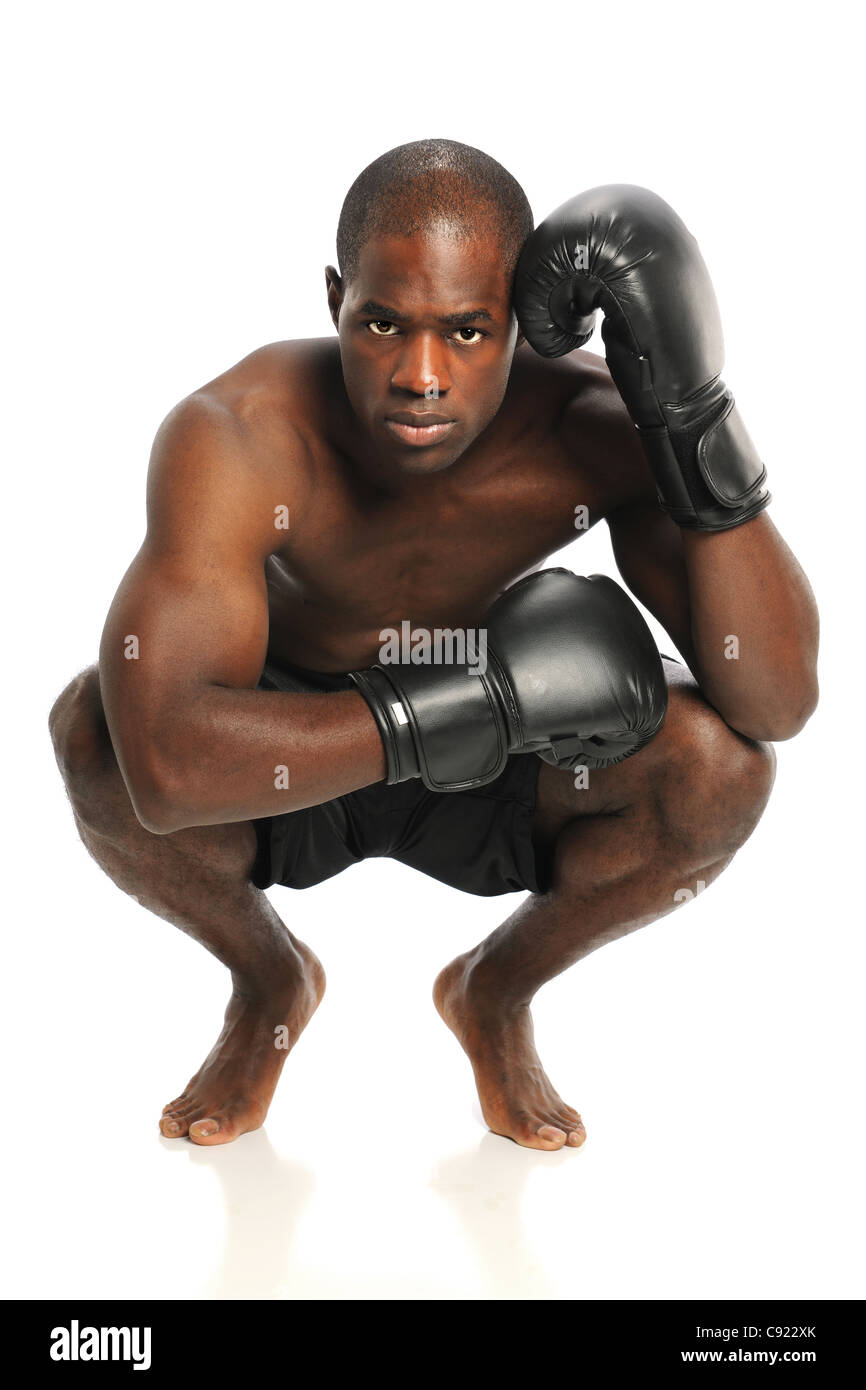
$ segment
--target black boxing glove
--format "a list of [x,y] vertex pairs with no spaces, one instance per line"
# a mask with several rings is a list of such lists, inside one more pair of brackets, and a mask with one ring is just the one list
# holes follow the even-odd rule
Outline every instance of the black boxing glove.
[[731,393],[720,378],[724,358],[720,317],[710,278],[696,241],[672,208],[652,191],[633,185],[607,185],[588,190],[560,206],[529,238],[521,254],[515,282],[514,305],[525,339],[543,356],[557,356],[581,346],[591,337],[598,308],[604,315],[602,331],[609,371],[637,428],[655,478],[659,503],[681,527],[714,532],[742,524],[764,509],[770,501],[765,468],[743,424]]
[[348,673],[373,711],[386,751],[388,784],[419,776],[431,791],[455,791],[483,785],[502,773],[509,753],[536,752],[547,761],[563,767],[604,767],[621,761],[643,747],[660,728],[666,711],[667,691],[661,660],[650,632],[636,605],[614,581],[604,576],[579,577],[560,567],[529,575],[501,594],[484,617],[486,670],[479,661],[419,665],[381,664]]

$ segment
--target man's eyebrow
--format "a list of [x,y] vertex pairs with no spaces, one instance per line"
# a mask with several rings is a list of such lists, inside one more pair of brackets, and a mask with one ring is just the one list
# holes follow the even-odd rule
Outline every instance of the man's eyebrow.
[[488,310],[484,308],[478,308],[472,310],[440,317],[437,321],[444,324],[457,325],[468,324],[476,320],[492,321],[492,317]]
[[[402,314],[392,307],[384,305],[372,300],[368,300],[360,306],[359,313],[374,315],[382,320],[403,323],[411,322],[411,316]],[[478,308],[471,310],[437,317],[437,322],[451,326],[462,326],[477,320],[493,322],[492,316],[486,308]]]

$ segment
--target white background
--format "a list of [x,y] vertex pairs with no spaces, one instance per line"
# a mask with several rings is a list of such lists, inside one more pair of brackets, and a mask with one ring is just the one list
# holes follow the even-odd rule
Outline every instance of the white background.
[[[862,542],[862,74],[848,5],[621,3],[605,8],[473,4],[313,6],[309,14],[278,3],[79,3],[20,6],[4,44],[4,337],[6,980],[3,1002],[5,1293],[12,1296],[520,1299],[862,1297]],[[462,139],[496,156],[524,185],[538,220],[579,189],[618,180],[648,185],[674,205],[698,239],[716,288],[726,332],[726,378],[770,471],[773,518],[811,577],[822,613],[821,708],[799,739],[780,746],[776,791],[760,826],[724,876],[685,910],[598,952],[545,988],[534,1005],[538,1049],[556,1087],[585,1116],[589,1137],[582,1151],[532,1152],[485,1131],[466,1058],[434,1012],[429,989],[440,966],[488,933],[520,899],[471,899],[388,861],[370,861],[305,894],[271,890],[278,909],[324,961],[330,987],[286,1068],[265,1130],[215,1150],[158,1137],[157,1118],[212,1045],[229,991],[225,971],[197,945],[120,894],[77,840],[46,732],[47,709],[74,672],[93,660],[111,595],[143,536],[145,467],[156,426],[176,401],[266,341],[331,334],[323,287],[343,195],[361,168],[389,147],[428,135]],[[579,572],[616,571],[602,528],[557,557]]]

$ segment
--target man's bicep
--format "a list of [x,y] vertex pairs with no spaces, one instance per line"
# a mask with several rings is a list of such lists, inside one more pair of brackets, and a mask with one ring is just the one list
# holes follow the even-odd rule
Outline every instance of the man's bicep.
[[202,684],[253,687],[262,668],[268,641],[268,611],[265,560],[274,535],[267,508],[258,495],[255,469],[238,426],[223,412],[192,400],[177,408],[161,426],[154,444],[148,478],[148,526],[146,539],[120,586],[106,621],[100,656],[101,675],[111,704],[145,719]]
[[619,572],[631,592],[663,626],[690,667],[693,663],[687,578],[680,530],[658,506],[655,499],[647,499],[619,509],[607,517],[613,550]]
[[148,799],[161,784],[166,765],[172,765],[178,730],[185,728],[200,692],[212,685],[254,688],[264,662],[268,636],[267,592],[263,569],[232,569],[224,563],[194,570],[149,548],[146,542],[125,575],[108,615],[101,642],[99,665],[103,706],[119,766],[136,809],[148,807]]
[[123,580],[109,612],[104,631],[101,656],[109,672],[130,671],[153,691],[215,683],[247,688],[255,685],[264,663],[268,639],[268,604],[264,565],[254,560],[214,554],[206,564],[192,565],[175,554],[165,555],[146,541]]

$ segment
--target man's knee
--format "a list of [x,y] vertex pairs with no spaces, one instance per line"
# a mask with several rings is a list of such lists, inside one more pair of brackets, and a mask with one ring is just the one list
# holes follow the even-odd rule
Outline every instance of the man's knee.
[[734,853],[754,830],[768,802],[775,778],[776,758],[772,745],[747,738],[730,728],[698,692],[688,697],[670,740],[673,752],[667,812],[677,835],[692,846],[696,854],[719,858]]
[[152,835],[138,821],[115,757],[102,705],[97,666],[92,666],[75,677],[56,700],[49,716],[49,727],[57,759],[83,839],[100,863],[101,847],[106,843],[139,857],[143,872],[147,872],[148,854],[175,851],[188,857],[191,863],[232,877],[248,878],[258,849],[254,826],[249,821],[188,828],[167,836]]
[[752,740],[736,733],[719,719],[720,730],[716,734],[718,745],[711,762],[716,789],[713,799],[714,821],[718,828],[722,849],[732,852],[742,844],[755,828],[768,803],[775,778],[776,756],[771,744]]
[[95,781],[103,778],[114,762],[114,755],[101,701],[98,672],[95,665],[78,674],[57,698],[49,714],[49,729],[61,774],[74,803],[76,796],[84,796]]

